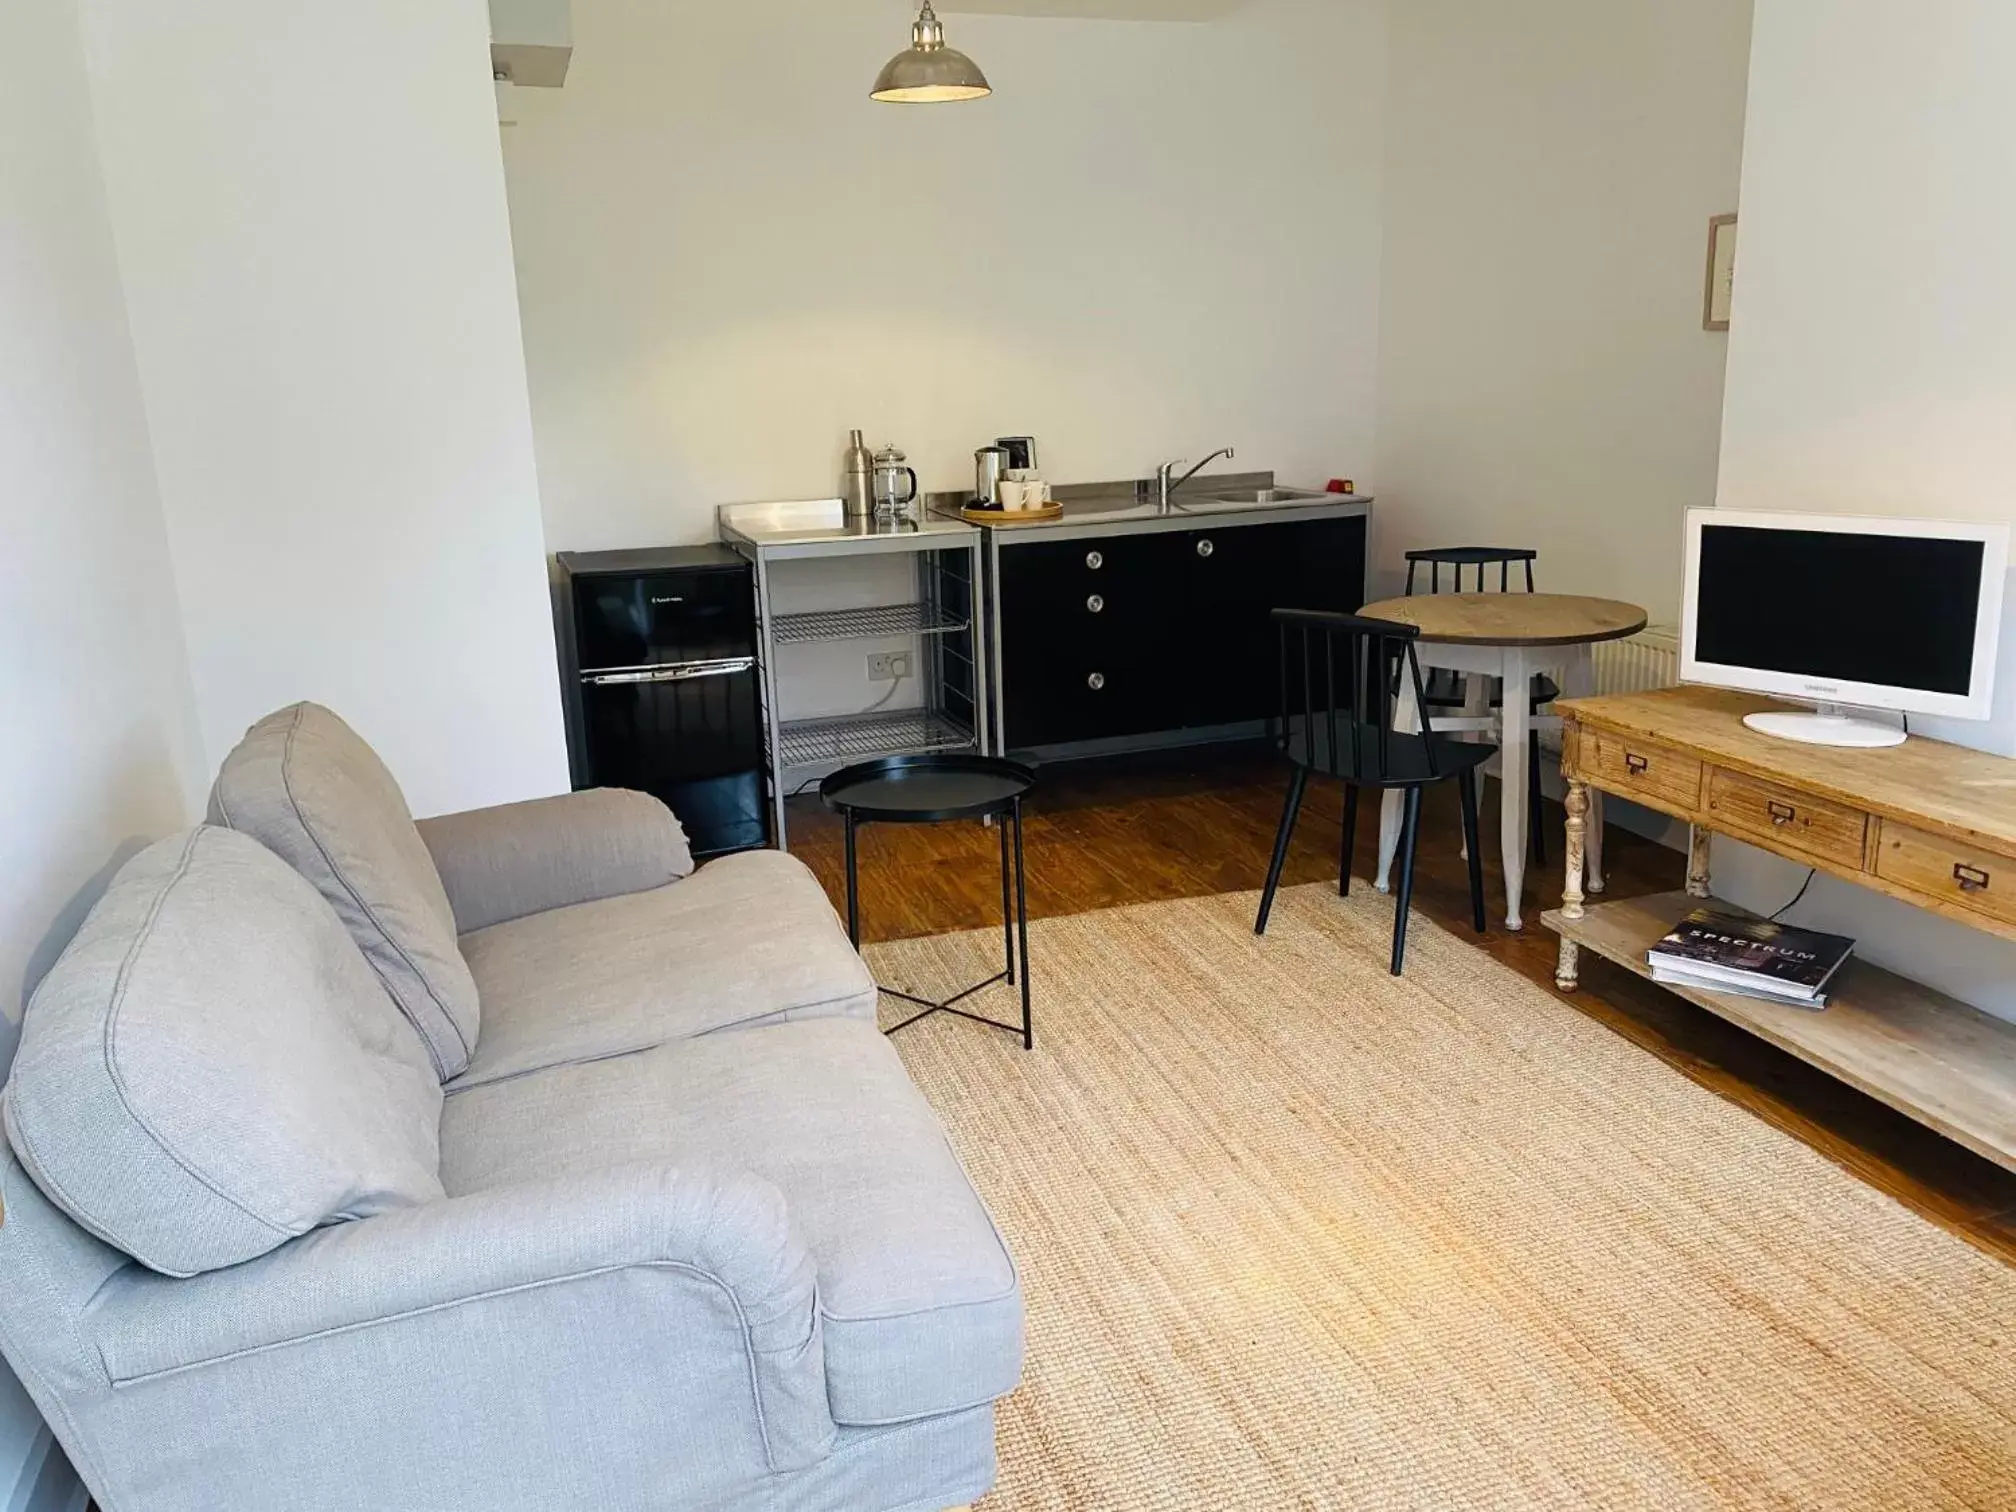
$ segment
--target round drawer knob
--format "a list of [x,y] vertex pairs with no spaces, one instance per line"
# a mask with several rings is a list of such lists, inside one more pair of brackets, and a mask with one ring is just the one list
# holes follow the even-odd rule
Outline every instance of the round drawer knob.
[[1094,672],[1087,679],[1088,687],[1095,692],[1103,690],[1106,685],[1106,679],[1103,673]]
[[1100,570],[1104,564],[1104,558],[1102,553],[1098,551],[1090,551],[1084,560],[1089,570]]
[[1214,543],[1208,539],[1200,540],[1196,549],[1199,557],[1208,559],[1213,556],[1215,549]]
[[1089,597],[1086,604],[1087,610],[1094,615],[1102,613],[1106,606],[1104,597],[1096,594]]

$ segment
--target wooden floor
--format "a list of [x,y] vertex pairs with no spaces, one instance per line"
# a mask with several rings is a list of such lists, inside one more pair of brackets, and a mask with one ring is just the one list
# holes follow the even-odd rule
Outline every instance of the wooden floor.
[[[1267,752],[1219,751],[1050,768],[1030,802],[1026,839],[1030,911],[1037,918],[1143,902],[1260,887],[1285,789],[1285,773]],[[1734,1026],[1586,953],[1581,992],[1563,999],[1709,1088],[1797,1137],[1937,1224],[2016,1264],[2016,1173],[2007,1172]],[[866,827],[860,839],[863,936],[870,942],[997,925],[1000,919],[999,851],[992,831],[969,825]],[[1486,784],[1484,827],[1492,928],[1479,947],[1553,992],[1555,937],[1538,924],[1539,913],[1560,902],[1561,810],[1551,805],[1549,865],[1528,870],[1525,932],[1506,932],[1496,851],[1495,784]],[[1455,795],[1446,785],[1426,797],[1415,903],[1421,913],[1472,938]],[[1288,885],[1335,878],[1341,838],[1341,794],[1332,784],[1311,785],[1284,880]],[[1678,889],[1684,882],[1684,857],[1614,827],[1606,839],[1611,897]],[[838,907],[844,905],[841,829],[814,798],[790,806],[792,850],[818,873]],[[1369,878],[1376,862],[1376,808],[1365,806],[1353,874]]]

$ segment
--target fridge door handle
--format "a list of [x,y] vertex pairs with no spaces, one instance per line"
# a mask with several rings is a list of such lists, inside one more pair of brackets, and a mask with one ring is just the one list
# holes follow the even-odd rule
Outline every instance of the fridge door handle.
[[660,665],[651,667],[591,672],[584,672],[581,677],[584,684],[598,687],[682,682],[737,675],[750,671],[756,665],[754,656],[710,661]]

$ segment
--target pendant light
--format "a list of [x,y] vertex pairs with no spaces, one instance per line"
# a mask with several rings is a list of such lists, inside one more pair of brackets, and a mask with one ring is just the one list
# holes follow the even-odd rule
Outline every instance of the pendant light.
[[913,30],[913,45],[890,61],[876,81],[871,97],[878,101],[911,104],[943,103],[978,99],[991,95],[991,87],[979,67],[966,55],[945,45],[942,27],[929,0],[925,0]]

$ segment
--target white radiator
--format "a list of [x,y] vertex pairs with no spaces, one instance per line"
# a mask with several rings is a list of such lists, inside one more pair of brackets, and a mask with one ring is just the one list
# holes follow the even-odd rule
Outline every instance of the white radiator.
[[1673,686],[1679,682],[1679,636],[1673,627],[1653,626],[1628,639],[1599,644],[1593,649],[1596,690],[1600,695],[1648,691]]
[[[1597,694],[1613,694],[1648,691],[1676,685],[1679,681],[1679,635],[1673,627],[1653,626],[1628,639],[1597,644],[1592,650]],[[1562,745],[1559,732],[1550,728],[1541,735],[1543,748],[1558,755]]]

